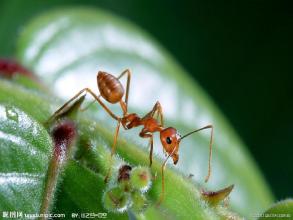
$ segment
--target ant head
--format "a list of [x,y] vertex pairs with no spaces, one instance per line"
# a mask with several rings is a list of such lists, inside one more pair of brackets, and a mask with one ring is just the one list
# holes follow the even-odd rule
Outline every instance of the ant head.
[[163,146],[165,150],[169,155],[172,154],[172,156],[174,164],[175,164],[178,162],[179,158],[178,152],[180,140],[181,140],[181,136],[177,131],[176,129],[172,127],[170,127],[163,129],[160,133],[160,139]]

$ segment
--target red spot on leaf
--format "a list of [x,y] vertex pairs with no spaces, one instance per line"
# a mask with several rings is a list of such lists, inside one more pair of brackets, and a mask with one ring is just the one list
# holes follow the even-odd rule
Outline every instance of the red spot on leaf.
[[5,76],[3,77],[11,78],[15,75],[18,74],[26,76],[30,78],[35,79],[35,77],[33,74],[33,73],[23,66],[16,61],[11,59],[0,58],[0,76]]

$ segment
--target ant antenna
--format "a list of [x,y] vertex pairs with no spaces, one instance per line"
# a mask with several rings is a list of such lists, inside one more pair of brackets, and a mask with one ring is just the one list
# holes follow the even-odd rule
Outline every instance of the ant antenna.
[[208,169],[208,173],[205,179],[205,181],[206,183],[209,179],[211,172],[211,163],[212,151],[213,135],[213,125],[208,125],[206,126],[201,128],[190,132],[182,136],[179,140],[180,141],[184,138],[190,135],[199,131],[207,129],[211,129],[211,134],[209,148],[209,152]]

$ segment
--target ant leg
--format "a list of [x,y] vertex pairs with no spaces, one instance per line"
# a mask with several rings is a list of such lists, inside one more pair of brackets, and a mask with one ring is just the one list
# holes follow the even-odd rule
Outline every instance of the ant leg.
[[150,139],[150,144],[149,142],[150,148],[150,153],[149,158],[150,162],[149,167],[153,166],[152,165],[153,153],[153,136],[151,136]]
[[76,99],[84,92],[91,94],[95,99],[104,109],[110,116],[116,120],[119,120],[119,117],[114,114],[102,101],[99,96],[98,96],[92,91],[88,88],[85,88],[81,90],[74,96],[69,100],[62,106],[50,117],[48,121],[49,121],[55,117],[62,114],[62,112],[70,103]]
[[208,168],[208,173],[205,179],[205,181],[206,183],[209,179],[211,172],[211,163],[212,151],[213,135],[213,125],[209,125],[205,127],[202,129],[206,129],[210,128],[211,129],[211,133],[209,147],[209,153]]
[[111,175],[112,168],[113,158],[114,153],[115,155],[116,150],[116,146],[119,133],[119,131],[121,123],[121,119],[118,119],[118,123],[115,131],[114,138],[111,151],[110,162],[109,168],[104,180],[105,183],[107,183],[109,178]]
[[54,113],[47,121],[47,122],[51,121],[51,120],[59,115],[62,115],[62,110],[64,110],[69,104],[80,96],[85,90],[86,89],[83,89],[80,91],[74,96],[63,105],[56,111]]
[[111,152],[111,157],[115,154],[116,150],[116,145],[118,137],[120,127],[121,121],[119,118],[118,122],[115,132],[114,139]]
[[158,118],[159,116],[160,118],[160,126],[164,127],[162,126],[164,126],[163,113],[161,105],[159,101],[157,101],[154,106],[152,110],[143,117],[142,119],[151,118],[153,118],[156,113]]
[[127,112],[128,108],[128,100],[129,92],[131,77],[131,71],[128,69],[124,70],[117,78],[119,79],[122,78],[126,73],[127,75],[126,90],[124,105],[120,102],[121,105],[123,105],[122,108],[124,112],[124,116]]
[[176,149],[175,147],[171,154],[167,156],[167,157],[163,163],[161,168],[162,182],[162,190],[159,201],[158,200],[157,206],[159,206],[164,199],[165,189],[165,181],[164,172],[166,165],[168,159],[175,153]]
[[102,101],[95,93],[88,88],[85,88],[85,90],[93,96],[99,103],[110,116],[114,119],[118,121],[119,119],[119,117],[114,114]]
[[150,167],[152,166],[153,150],[153,135],[151,134],[147,134],[148,131],[144,129],[140,132],[139,136],[143,138],[149,138],[150,151],[149,158],[150,161],[149,166]]
[[182,137],[181,136],[181,140],[186,137],[189,136],[189,135],[199,131],[207,129],[211,129],[211,133],[209,147],[209,152],[208,169],[208,173],[205,179],[205,181],[206,183],[209,179],[211,172],[211,163],[212,151],[213,135],[213,129],[214,131],[213,125],[208,125],[206,126],[201,128],[188,133]]
[[157,114],[157,118],[160,117],[160,123],[162,127],[164,127],[163,114],[162,108],[160,103],[158,100],[155,105],[155,109],[156,107],[154,115],[156,112]]

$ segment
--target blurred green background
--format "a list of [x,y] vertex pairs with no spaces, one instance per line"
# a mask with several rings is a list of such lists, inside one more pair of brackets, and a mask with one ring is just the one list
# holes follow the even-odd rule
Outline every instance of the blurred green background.
[[15,43],[23,25],[33,17],[47,10],[65,6],[82,5],[102,8],[128,19],[145,29],[167,48],[182,65],[206,90],[225,114],[247,145],[264,174],[277,198],[282,199],[293,195],[293,143],[292,139],[293,129],[293,92],[292,79],[293,67],[292,63],[293,53],[293,4],[289,1],[220,1],[163,1],[145,0],[135,1],[127,0],[123,1],[103,0],[98,1],[64,0],[39,1],[35,0],[0,0],[0,57],[13,57],[15,49]]

